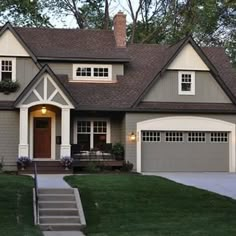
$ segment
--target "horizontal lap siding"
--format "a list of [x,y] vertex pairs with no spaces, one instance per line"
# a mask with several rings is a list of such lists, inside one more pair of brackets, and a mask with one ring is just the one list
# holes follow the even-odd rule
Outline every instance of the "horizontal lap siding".
[[1,158],[4,158],[4,168],[8,170],[15,170],[16,168],[16,162],[18,153],[19,133],[19,113],[16,111],[0,111],[0,144]]

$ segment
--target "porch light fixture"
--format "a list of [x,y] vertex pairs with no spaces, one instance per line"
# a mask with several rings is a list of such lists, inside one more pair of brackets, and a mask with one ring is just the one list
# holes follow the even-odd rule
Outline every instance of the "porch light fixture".
[[47,112],[47,110],[46,106],[42,106],[41,111],[41,112],[44,116]]
[[129,136],[130,140],[131,141],[135,141],[136,140],[136,136],[134,132],[131,132]]

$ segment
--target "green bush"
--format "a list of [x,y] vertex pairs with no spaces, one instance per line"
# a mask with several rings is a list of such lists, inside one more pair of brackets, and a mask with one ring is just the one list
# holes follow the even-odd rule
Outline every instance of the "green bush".
[[119,143],[115,143],[112,148],[112,153],[115,157],[117,160],[123,160],[124,158],[124,148],[123,144]]
[[91,162],[84,168],[85,173],[86,172],[91,173],[97,173],[101,171],[101,169],[95,164],[97,163]]
[[7,93],[14,92],[19,88],[19,83],[16,81],[14,82],[10,80],[2,80],[4,81],[0,81],[0,92],[1,92]]
[[132,171],[133,167],[133,164],[128,161],[124,161],[122,168],[121,166],[121,171],[128,172]]

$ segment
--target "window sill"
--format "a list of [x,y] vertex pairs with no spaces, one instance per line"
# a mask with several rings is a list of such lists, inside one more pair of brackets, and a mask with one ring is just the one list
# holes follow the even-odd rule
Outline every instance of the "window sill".
[[108,84],[113,83],[117,83],[117,80],[80,80],[76,79],[78,80],[69,80],[70,83],[107,83]]

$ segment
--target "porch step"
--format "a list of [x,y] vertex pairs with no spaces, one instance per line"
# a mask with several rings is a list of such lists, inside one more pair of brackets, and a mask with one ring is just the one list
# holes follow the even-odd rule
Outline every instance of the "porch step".
[[68,170],[64,170],[66,169],[61,165],[60,161],[56,160],[54,161],[34,161],[24,170],[18,170],[18,173],[21,174],[33,174],[34,172],[34,163],[36,162],[37,166],[37,172],[40,174],[69,174],[73,173],[73,171],[72,169]]
[[38,200],[39,198],[38,204],[39,214],[38,223],[41,230],[48,231],[79,231],[86,226],[82,205],[80,199],[79,193],[77,189],[55,189],[43,188],[38,190]]

